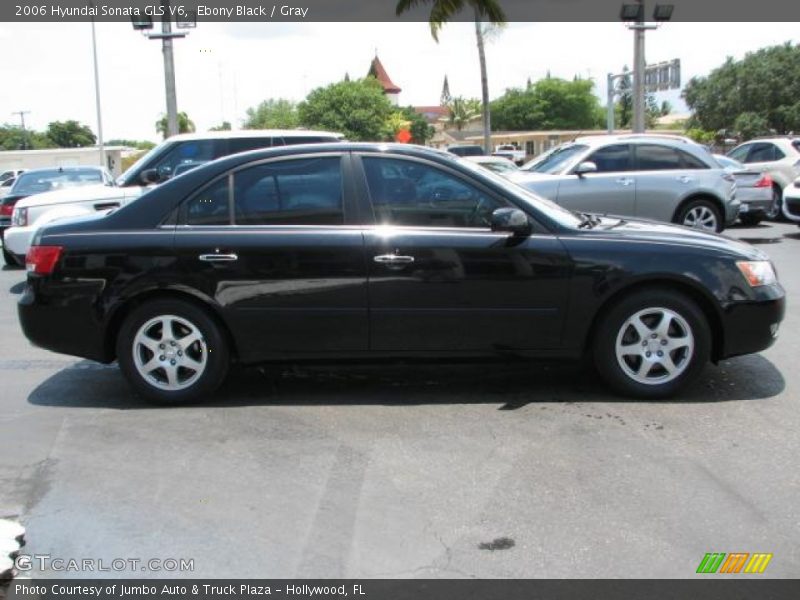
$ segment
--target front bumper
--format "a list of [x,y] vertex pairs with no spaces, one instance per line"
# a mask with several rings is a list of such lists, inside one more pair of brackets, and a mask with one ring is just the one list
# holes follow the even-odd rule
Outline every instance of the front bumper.
[[729,304],[724,311],[723,320],[724,342],[720,358],[727,358],[735,356],[760,352],[770,347],[777,338],[779,327],[784,317],[786,304],[785,291],[779,283],[769,286],[759,287],[757,299],[749,301],[742,301]]
[[785,188],[783,194],[783,212],[785,217],[790,220],[796,222],[800,222],[800,188],[795,184],[791,184]]

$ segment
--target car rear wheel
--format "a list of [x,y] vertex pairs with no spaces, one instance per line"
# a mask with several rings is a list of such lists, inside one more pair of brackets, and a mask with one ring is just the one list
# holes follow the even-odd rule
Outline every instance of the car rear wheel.
[[770,220],[783,220],[782,207],[782,190],[777,187],[773,187],[772,190],[773,199],[771,204],[766,213],[766,218]]
[[711,232],[721,232],[723,229],[723,221],[719,210],[715,204],[708,200],[698,200],[690,201],[680,212],[677,222],[685,226]]
[[3,246],[2,252],[4,261],[7,266],[11,268],[19,268],[22,266],[14,255],[14,254],[8,251]]
[[601,376],[620,394],[644,398],[663,398],[673,395],[698,374],[709,360],[711,345],[711,334],[704,315],[694,302],[682,294],[667,289],[652,289],[638,292],[621,301],[603,316],[595,337],[593,346],[595,364]]
[[117,355],[121,370],[135,391],[150,400],[162,403],[176,403],[194,400],[210,394],[217,389],[224,379],[229,365],[229,351],[224,335],[215,321],[202,309],[190,303],[178,300],[156,300],[142,305],[133,311],[124,321],[117,340]]

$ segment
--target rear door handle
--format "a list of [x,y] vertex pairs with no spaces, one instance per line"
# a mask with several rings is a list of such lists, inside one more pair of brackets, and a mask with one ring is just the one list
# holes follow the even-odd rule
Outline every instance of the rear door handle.
[[680,182],[685,184],[693,181],[693,178],[688,176],[680,176],[676,179]]
[[385,265],[390,268],[401,268],[414,262],[414,256],[408,256],[392,254],[387,254],[385,255],[379,255],[374,257],[374,262]]
[[234,253],[228,254],[223,254],[218,253],[214,254],[202,254],[198,256],[199,260],[207,262],[227,262],[234,261],[238,260],[238,255]]
[[626,186],[631,185],[635,181],[631,178],[624,177],[616,179],[616,182],[622,184],[620,185]]

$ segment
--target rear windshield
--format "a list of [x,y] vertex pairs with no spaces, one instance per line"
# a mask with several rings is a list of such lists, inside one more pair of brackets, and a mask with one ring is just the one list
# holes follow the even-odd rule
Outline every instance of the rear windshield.
[[28,172],[20,175],[12,189],[13,194],[24,194],[31,195],[59,189],[104,183],[101,172],[96,169],[73,169],[67,170],[49,169],[33,172]]
[[484,154],[483,148],[479,146],[462,146],[460,147],[453,147],[448,149],[450,152],[459,156],[480,156]]

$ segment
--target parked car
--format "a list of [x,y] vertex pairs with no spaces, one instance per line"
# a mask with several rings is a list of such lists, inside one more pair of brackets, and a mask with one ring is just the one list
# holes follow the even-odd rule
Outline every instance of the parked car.
[[493,156],[503,157],[511,161],[516,165],[522,165],[525,161],[526,155],[524,150],[512,144],[503,144],[495,147],[493,154]]
[[137,198],[153,186],[168,180],[211,160],[234,153],[261,148],[308,143],[335,142],[341,140],[341,135],[335,133],[303,130],[246,130],[177,135],[169,138],[142,157],[121,176],[113,187],[97,187],[77,193],[70,191],[54,192],[33,198],[18,205],[19,209],[12,219],[12,226],[6,234],[7,264],[22,262],[36,231],[45,224],[54,220],[117,208]]
[[501,175],[508,176],[519,171],[519,168],[511,161],[504,157],[488,156],[471,156],[463,158]]
[[479,145],[457,144],[448,146],[447,151],[460,157],[473,156],[484,156],[486,154],[482,146]]
[[730,157],[740,162],[752,170],[757,170],[769,175],[773,181],[773,192],[774,202],[767,214],[767,218],[774,219],[780,217],[783,211],[783,190],[793,182],[800,174],[800,136],[786,136],[755,139],[739,145],[726,154]]
[[727,156],[714,154],[714,157],[721,166],[727,170],[734,176],[736,185],[736,197],[740,202],[739,219],[744,225],[751,226],[757,225],[771,214],[774,204],[773,182],[769,174],[754,170],[750,170],[739,162]]
[[800,176],[794,182],[784,188],[783,193],[784,202],[783,211],[784,216],[791,221],[798,223],[800,226]]
[[20,201],[28,197],[54,190],[65,191],[87,186],[108,186],[113,185],[113,178],[103,167],[81,166],[61,167],[29,170],[18,176],[9,191],[0,201],[0,236],[3,240],[3,256],[7,265],[15,266],[21,263],[7,247],[6,230],[11,226],[11,219],[15,205]]
[[737,219],[740,204],[734,193],[735,178],[719,165],[705,148],[688,139],[675,136],[637,135],[603,135],[576,138],[523,165],[521,173],[512,176],[513,181],[569,209],[588,212],[641,217],[680,224],[718,233]]
[[477,165],[437,150],[405,145],[339,143],[253,151],[213,161],[173,179],[114,212],[51,223],[38,232],[26,258],[28,278],[17,307],[24,334],[37,346],[102,362],[115,360],[137,393],[156,401],[179,402],[211,394],[224,380],[231,360],[242,364],[301,360],[543,356],[577,360],[589,352],[602,376],[620,393],[649,398],[671,396],[699,373],[707,361],[759,351],[772,344],[784,314],[785,294],[765,253],[753,246],[705,232],[659,223],[576,213],[562,208]]
[[0,182],[0,198],[5,197],[9,192],[16,180],[16,177],[11,177]]

